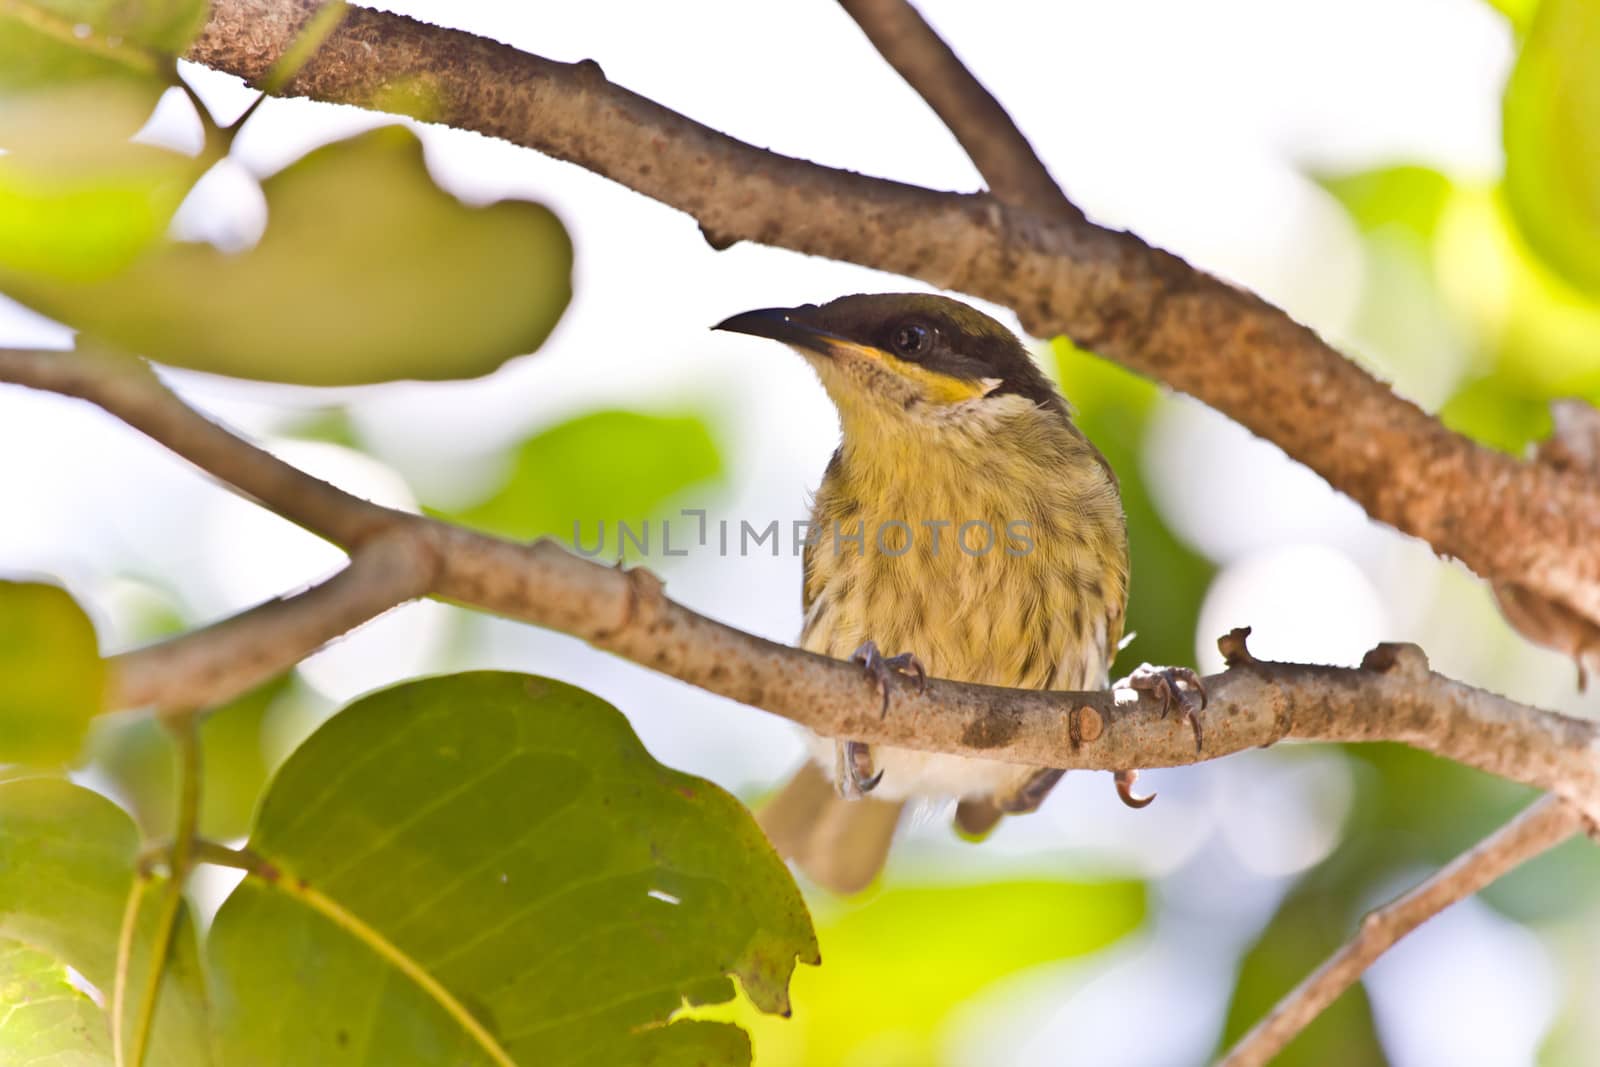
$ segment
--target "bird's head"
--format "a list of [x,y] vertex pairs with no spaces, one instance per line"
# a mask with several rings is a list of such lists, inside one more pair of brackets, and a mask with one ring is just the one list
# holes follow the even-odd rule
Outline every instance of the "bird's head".
[[815,368],[840,414],[846,437],[882,434],[900,427],[920,432],[933,424],[980,423],[986,413],[1043,407],[1065,415],[1065,403],[1016,337],[992,318],[955,300],[933,294],[867,294],[842,297],[825,304],[755,310],[736,315],[718,324],[715,329],[774,339],[794,347]]

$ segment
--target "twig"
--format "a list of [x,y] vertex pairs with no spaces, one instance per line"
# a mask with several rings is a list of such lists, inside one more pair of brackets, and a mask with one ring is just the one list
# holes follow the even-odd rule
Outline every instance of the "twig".
[[1357,935],[1286,996],[1219,1061],[1219,1067],[1261,1067],[1269,1062],[1347,989],[1391,946],[1445,908],[1478,892],[1524,862],[1544,852],[1584,829],[1584,817],[1571,805],[1555,797],[1545,797],[1532,805],[1508,824],[1466,852],[1406,894],[1366,916]]
[[[1327,741],[1398,741],[1570,799],[1600,823],[1600,724],[1530,707],[1431,673],[1421,652],[1411,646],[1378,646],[1360,669],[1257,662],[1245,650],[1242,630],[1223,641],[1231,669],[1209,679],[1204,753],[1196,753],[1192,729],[1179,717],[1165,717],[1154,698],[1121,704],[1113,693],[1019,691],[935,680],[923,691],[896,680],[893,714],[882,716],[880,699],[856,666],[774,643],[704,617],[665,597],[658,579],[643,570],[622,571],[580,558],[551,541],[517,544],[366,502],[302,473],[202,417],[149,375],[67,353],[0,350],[0,379],[86,398],[272,510],[354,550],[382,535],[409,537],[438,564],[431,594],[559,631],[709,691],[783,716],[825,735],[1049,767],[1108,770],[1185,765],[1290,738]],[[1106,724],[1094,739],[1074,742],[1069,722],[1087,706]]]
[[237,616],[153,646],[121,654],[111,659],[112,701],[116,707],[155,707],[169,713],[192,712],[221,704],[289,668],[335,638],[403,602],[428,594],[437,566],[419,538],[398,532],[373,538],[355,550],[348,565],[331,578],[300,593],[264,603]]
[[839,0],[841,4],[886,61],[923,98],[960,143],[986,181],[992,194],[1003,202],[1027,208],[1054,219],[1083,224],[1083,213],[1068,199],[999,101],[986,89],[907,0]]
[[162,982],[184,899],[184,888],[193,860],[194,842],[197,834],[201,793],[200,749],[196,722],[190,717],[167,722],[176,744],[179,758],[179,797],[176,829],[168,860],[169,871],[152,939],[148,977],[143,987],[134,1024],[128,1067],[142,1067],[151,1035]]
[[[784,157],[733,139],[609,82],[594,62],[557,63],[480,37],[354,6],[285,93],[391,110],[508,140],[578,164],[692,215],[715,245],[748,239],[911,276],[1009,305],[1038,336],[1061,335],[1202,400],[1280,447],[1356,500],[1375,518],[1423,540],[1493,581],[1515,581],[1600,622],[1600,487],[1588,480],[1496,453],[1447,430],[1281,311],[1125,234],[1048,218],[989,197],[940,193]],[[313,0],[218,0],[188,57],[259,84],[320,4]],[[428,94],[392,94],[396,78],[426,81]]]
[[123,1035],[133,948],[144,891],[148,882],[148,873],[140,867],[133,873],[120,924],[116,950],[111,996],[110,1011],[114,1067],[126,1067],[127,1061]]

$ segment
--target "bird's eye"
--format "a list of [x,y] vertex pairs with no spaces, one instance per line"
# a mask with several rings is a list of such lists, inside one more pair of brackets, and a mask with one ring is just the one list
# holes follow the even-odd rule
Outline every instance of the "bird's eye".
[[894,332],[892,339],[893,349],[901,356],[914,357],[924,352],[929,342],[929,330],[922,325],[913,323],[900,326]]

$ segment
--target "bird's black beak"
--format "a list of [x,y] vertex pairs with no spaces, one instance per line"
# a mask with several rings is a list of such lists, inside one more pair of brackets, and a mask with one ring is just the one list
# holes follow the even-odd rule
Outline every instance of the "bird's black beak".
[[713,329],[771,339],[817,352],[827,352],[830,343],[845,340],[815,324],[816,305],[803,305],[795,308],[771,308],[754,310],[735,315],[715,325]]

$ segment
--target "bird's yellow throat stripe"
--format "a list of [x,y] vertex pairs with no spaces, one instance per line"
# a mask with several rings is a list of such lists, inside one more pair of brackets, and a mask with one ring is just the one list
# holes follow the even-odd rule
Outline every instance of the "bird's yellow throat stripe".
[[917,364],[898,359],[889,353],[875,347],[837,338],[828,338],[825,343],[828,354],[848,358],[856,358],[880,364],[900,376],[919,384],[936,404],[953,404],[985,396],[991,387],[987,382],[961,379],[929,370]]

